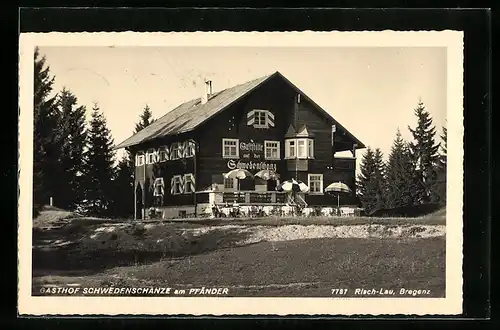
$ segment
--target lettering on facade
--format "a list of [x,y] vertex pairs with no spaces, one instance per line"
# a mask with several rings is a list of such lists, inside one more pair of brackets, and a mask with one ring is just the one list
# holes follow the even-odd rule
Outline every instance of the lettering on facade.
[[250,143],[240,142],[240,150],[242,151],[259,152],[263,152],[264,150],[264,146],[262,143],[248,142]]
[[276,163],[261,162],[245,161],[240,160],[238,161],[231,159],[232,160],[228,160],[227,165],[228,169],[232,170],[234,169],[257,170],[271,170],[276,171],[277,169]]

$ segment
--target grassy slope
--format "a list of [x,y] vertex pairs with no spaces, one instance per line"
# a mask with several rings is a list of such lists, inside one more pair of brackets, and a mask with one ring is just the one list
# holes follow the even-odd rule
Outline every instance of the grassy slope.
[[385,240],[379,239],[314,239],[271,243],[266,242],[238,248],[221,249],[207,253],[178,258],[170,258],[147,264],[113,268],[97,274],[80,277],[51,277],[35,279],[35,293],[39,284],[51,282],[60,283],[78,283],[83,286],[103,285],[154,286],[168,286],[179,288],[194,286],[213,286],[230,287],[230,295],[269,296],[330,296],[330,289],[336,288],[397,289],[403,288],[414,289],[430,289],[433,296],[443,296],[445,288],[445,238]]

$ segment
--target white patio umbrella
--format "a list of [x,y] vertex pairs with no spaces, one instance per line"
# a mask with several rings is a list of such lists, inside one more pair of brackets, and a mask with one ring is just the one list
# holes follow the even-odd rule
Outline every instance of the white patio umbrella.
[[326,193],[337,194],[337,208],[339,208],[339,197],[341,193],[351,193],[352,190],[346,184],[339,181],[340,182],[334,182],[327,186],[324,190]]
[[279,178],[279,174],[272,170],[266,169],[267,170],[262,170],[256,173],[255,176],[267,181],[268,180],[277,180],[275,179]]
[[290,180],[287,180],[280,184],[276,189],[276,190],[281,191],[292,192],[290,191],[297,192],[308,192],[310,187],[303,182],[299,180],[293,179]]
[[224,177],[227,179],[232,178],[232,179],[236,178],[238,181],[238,192],[239,190],[240,180],[242,179],[249,178],[253,178],[253,176],[248,170],[242,169],[234,169],[224,174]]

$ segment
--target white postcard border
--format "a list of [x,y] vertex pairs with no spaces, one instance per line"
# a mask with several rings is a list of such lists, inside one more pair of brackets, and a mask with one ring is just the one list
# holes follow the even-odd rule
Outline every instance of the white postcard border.
[[[140,33],[134,32],[112,33],[28,33],[20,35],[19,72],[19,139],[18,266],[18,311],[20,315],[86,315],[90,314],[109,315],[173,315],[177,314],[202,315],[351,315],[355,314],[374,315],[402,314],[409,315],[456,315],[462,312],[462,238],[463,176],[463,31],[411,31],[407,32],[385,31],[345,32],[226,32],[165,33]],[[446,298],[265,298],[125,297],[31,297],[32,267],[32,217],[33,111],[33,55],[35,46],[140,46],[156,46],[183,47],[194,46],[313,47],[447,47],[447,118],[448,140],[446,252]]]

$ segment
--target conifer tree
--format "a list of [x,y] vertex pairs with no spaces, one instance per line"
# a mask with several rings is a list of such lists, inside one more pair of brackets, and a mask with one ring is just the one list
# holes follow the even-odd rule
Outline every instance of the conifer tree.
[[414,111],[417,118],[417,125],[413,130],[409,125],[408,127],[413,136],[413,141],[409,143],[412,157],[416,170],[416,195],[418,202],[423,204],[437,202],[438,198],[433,188],[437,181],[437,169],[439,158],[438,152],[440,144],[435,144],[435,136],[436,132],[430,114],[420,100]]
[[43,206],[49,203],[49,199],[54,193],[54,186],[57,176],[57,170],[54,166],[57,164],[59,148],[56,131],[59,115],[55,103],[56,96],[51,96],[55,77],[50,75],[50,67],[46,64],[46,60],[45,56],[40,56],[38,46],[34,53],[34,134],[33,141],[34,145],[33,164],[33,214],[36,216]]
[[[133,204],[134,188],[134,182],[135,160],[129,150],[126,150],[122,158],[116,167],[117,177],[115,182],[116,192],[116,198],[115,202],[117,207],[116,215],[119,216],[126,217],[133,216],[133,212],[134,208]],[[137,133],[154,122],[151,111],[148,105],[146,105],[140,117],[140,121],[135,124],[134,133]]]
[[130,153],[126,152],[116,166],[116,178],[114,182],[114,204],[115,208],[114,215],[121,217],[129,217],[133,216],[134,208],[134,179],[133,172],[135,168],[131,166],[131,162],[129,158]]
[[363,156],[360,168],[360,173],[358,177],[358,184],[360,199],[363,206],[367,214],[370,214],[377,210],[385,207],[384,198],[385,193],[383,157],[382,152],[378,148],[373,151],[369,146]]
[[77,98],[72,92],[64,88],[61,92],[58,99],[58,104],[61,115],[58,132],[61,138],[61,148],[59,166],[61,171],[60,172],[58,191],[55,195],[55,199],[60,206],[66,209],[72,209],[81,201],[83,188],[82,184],[83,162],[84,149],[86,144],[86,123],[85,114],[86,110],[84,106],[77,106]]
[[396,137],[393,142],[387,163],[386,170],[386,181],[387,185],[386,204],[387,208],[395,208],[414,205],[413,204],[415,198],[414,193],[414,183],[415,173],[408,145],[407,144],[402,137],[399,128],[396,133]]
[[85,188],[84,193],[85,202],[83,206],[84,210],[89,214],[98,215],[111,215],[113,208],[114,193],[113,182],[115,178],[114,163],[113,141],[105,119],[97,104],[94,104],[88,132],[87,145],[87,149],[84,156],[85,161],[84,172],[84,184]]
[[437,181],[434,187],[434,193],[436,197],[437,195],[438,200],[437,202],[443,205],[447,204],[446,203],[446,192],[447,158],[447,128],[442,126],[441,146],[438,165],[437,168]]
[[140,116],[140,120],[135,126],[135,133],[137,133],[140,131],[144,128],[148,126],[156,120],[152,118],[152,113],[148,105],[146,105],[141,115]]

